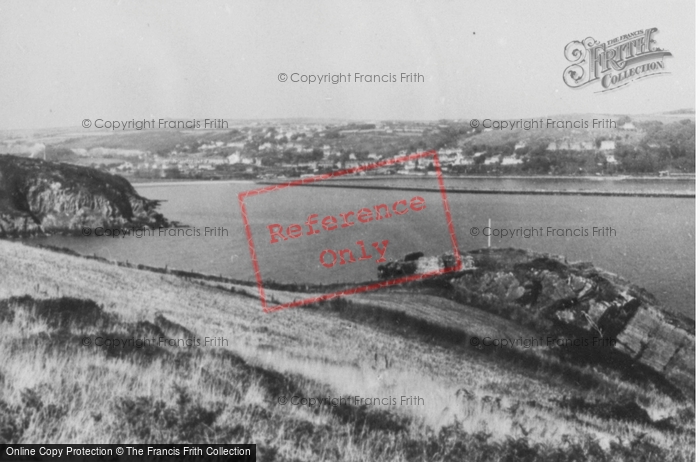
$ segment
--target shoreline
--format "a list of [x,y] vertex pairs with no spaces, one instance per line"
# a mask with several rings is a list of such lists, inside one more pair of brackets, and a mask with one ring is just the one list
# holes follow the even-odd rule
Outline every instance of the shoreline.
[[[695,175],[667,177],[655,176],[632,176],[628,175],[606,176],[599,176],[587,175],[583,176],[543,175],[458,175],[442,174],[443,179],[458,180],[533,180],[537,181],[546,180],[567,180],[604,182],[631,181],[678,182],[695,182]],[[153,179],[139,179],[122,176],[134,185],[144,185],[148,186],[156,185],[203,184],[221,183],[244,184],[253,184],[270,182],[279,180],[283,182],[298,180],[302,177],[296,177],[272,179],[253,179],[249,180],[237,179],[206,180],[200,179],[169,179],[160,181]],[[415,180],[434,180],[435,176],[422,174],[418,175],[367,175],[363,176],[343,175],[342,181],[392,181],[408,179]]]
[[[695,182],[695,175],[689,176],[676,176],[672,177],[650,176],[635,176],[627,175],[605,176],[586,175],[578,176],[552,175],[459,175],[442,174],[443,179],[459,180],[457,179],[471,180],[475,179],[484,180],[573,180],[577,181],[581,180],[586,181],[636,181],[640,180],[644,181]],[[437,177],[433,175],[419,174],[410,174],[406,175],[367,175],[363,176],[347,175],[342,176],[343,180],[353,181],[376,180],[393,180],[410,179],[431,180]],[[287,180],[293,180],[299,178],[290,178]]]
[[[516,195],[535,195],[590,196],[629,197],[666,198],[695,199],[695,192],[653,192],[619,191],[572,190],[544,190],[540,189],[526,190],[477,189],[466,189],[451,187],[446,187],[445,192],[464,194],[493,194]],[[392,190],[431,192],[439,193],[441,189],[435,188],[404,186],[370,185],[335,184],[328,182],[322,184],[310,183],[300,184],[296,186],[359,189]],[[287,182],[260,181],[255,184],[264,185],[269,185],[284,184]]]
[[[514,189],[508,190],[498,189],[464,188],[457,186],[446,187],[446,191],[460,194],[557,195],[627,197],[672,198],[695,198],[695,191],[658,191],[654,192],[583,189],[559,189],[555,190],[537,189]],[[432,187],[393,185],[393,182],[404,180],[434,181],[436,177],[425,175],[378,176],[350,176],[334,180],[338,183],[324,182],[323,184],[305,183],[300,186],[324,187],[358,189],[395,190],[430,192],[441,192],[438,188]],[[540,181],[561,181],[572,180],[579,183],[592,182],[598,184],[605,182],[613,183],[634,181],[668,183],[682,183],[695,182],[695,177],[657,177],[611,176],[607,177],[589,176],[572,177],[568,176],[491,176],[485,175],[463,176],[443,175],[443,179],[457,180],[532,180],[534,184]],[[301,178],[240,180],[176,180],[139,182],[126,178],[135,188],[150,188],[162,186],[167,187],[185,185],[195,186],[217,184],[264,185],[284,184],[300,180]],[[386,182],[386,184],[367,184],[374,182]],[[357,182],[364,182],[364,184],[351,184]]]

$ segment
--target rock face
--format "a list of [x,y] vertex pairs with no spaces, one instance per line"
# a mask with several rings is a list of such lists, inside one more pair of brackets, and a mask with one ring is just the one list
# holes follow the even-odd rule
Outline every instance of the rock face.
[[[515,249],[481,249],[464,256],[465,268],[462,272],[441,277],[449,286],[448,296],[463,303],[482,308],[530,325],[543,335],[588,340],[590,345],[595,345],[593,338],[607,341],[608,348],[594,350],[601,354],[617,354],[631,364],[641,364],[661,375],[670,383],[684,391],[695,390],[695,337],[694,322],[688,318],[660,308],[653,295],[618,276],[595,267],[589,263],[568,263],[564,257]],[[422,256],[416,260],[391,262],[380,268],[380,277],[395,277],[395,273],[411,274],[420,272],[417,261],[427,258]]]
[[168,221],[157,211],[158,201],[149,200],[138,195],[131,184],[124,178],[91,168],[0,154],[0,237],[22,237],[51,233],[79,233],[83,227],[137,228],[169,226]]

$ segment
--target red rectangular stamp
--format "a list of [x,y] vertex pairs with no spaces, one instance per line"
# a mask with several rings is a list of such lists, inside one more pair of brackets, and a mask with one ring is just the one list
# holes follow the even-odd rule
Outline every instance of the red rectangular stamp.
[[[238,197],[260,299],[264,312],[272,312],[331,299],[336,297],[370,291],[390,286],[462,270],[462,264],[437,152],[428,151],[394,158],[356,167],[241,192]],[[284,257],[291,261],[285,263],[297,274],[300,261],[302,270],[314,268],[320,271],[341,271],[364,264],[386,263],[391,252],[386,253],[391,240],[380,234],[388,232],[388,226],[399,226],[392,231],[399,241],[405,235],[410,235],[424,243],[438,233],[434,226],[438,215],[426,215],[427,212],[444,216],[446,228],[445,236],[453,254],[440,265],[426,268],[419,273],[371,282],[324,294],[314,294],[304,299],[283,303],[269,303],[265,293],[265,279],[261,270],[259,246],[264,244],[268,255],[266,264],[285,268]],[[291,205],[280,204],[291,197],[298,186],[329,186],[313,184],[352,174],[410,163],[428,165],[438,184],[438,189],[428,195],[439,192],[439,199],[427,200],[414,192],[412,197],[396,197],[396,189],[392,199],[372,206],[366,204],[358,209],[336,213],[320,214],[311,209],[304,212],[302,207],[319,198],[319,194],[301,196]],[[300,216],[291,223],[268,223],[265,219],[251,220],[246,202],[263,195],[280,195],[266,203],[282,214],[295,213]],[[328,243],[329,236],[343,237],[343,249]],[[326,208],[338,202],[337,195],[322,203]],[[411,190],[427,190],[424,188],[403,188],[403,194]],[[410,220],[424,226],[411,229]],[[355,242],[353,246],[346,246],[349,238]],[[372,200],[379,202],[375,194],[371,194]],[[310,244],[319,247],[309,249]]]

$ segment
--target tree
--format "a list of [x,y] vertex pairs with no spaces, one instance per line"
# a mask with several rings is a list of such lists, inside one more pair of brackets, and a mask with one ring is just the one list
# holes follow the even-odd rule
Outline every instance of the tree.
[[311,160],[314,161],[318,161],[323,159],[324,155],[323,150],[319,148],[314,148],[311,153]]
[[622,115],[617,121],[617,128],[621,128],[624,124],[633,122],[632,121],[632,119],[627,115]]

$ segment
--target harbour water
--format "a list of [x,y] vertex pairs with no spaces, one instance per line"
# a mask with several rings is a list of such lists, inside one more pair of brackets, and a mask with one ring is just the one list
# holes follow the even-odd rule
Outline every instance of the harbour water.
[[[695,244],[695,199],[663,198],[537,195],[467,194],[447,193],[457,241],[461,251],[485,247],[490,231],[492,247],[514,247],[565,255],[569,261],[585,260],[628,279],[654,294],[662,306],[669,307],[694,318]],[[407,253],[421,251],[428,255],[449,252],[451,244],[444,208],[439,193],[392,190],[292,187],[246,199],[246,207],[261,274],[264,278],[282,282],[327,283],[342,281],[365,281],[375,279],[379,253],[370,245],[387,240],[386,259],[400,258]],[[31,242],[70,248],[83,254],[94,254],[110,259],[200,272],[253,281],[255,277],[237,194],[262,186],[244,182],[184,183],[136,184],[137,191],[145,197],[164,200],[161,209],[166,218],[191,226],[177,232],[116,238],[107,236],[57,236],[35,239]],[[390,205],[397,201],[410,199],[418,194],[426,200],[426,210],[325,233],[319,222],[323,217],[384,203]],[[318,234],[271,245],[267,226],[274,223],[286,226],[296,223],[303,225],[308,216],[318,214]],[[360,254],[358,241],[362,241],[373,258],[331,268],[322,266],[318,253],[325,248],[347,247]],[[476,184],[489,188],[567,187],[565,183],[518,179],[508,180],[488,179]],[[694,192],[694,182],[670,182],[644,183],[646,190]],[[640,182],[594,182],[568,184],[569,188],[598,188],[603,183],[608,189],[641,189]],[[399,187],[416,183],[411,178],[384,183]],[[448,180],[447,186],[463,185],[465,180]],[[485,230],[490,218],[493,230]]]

